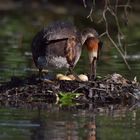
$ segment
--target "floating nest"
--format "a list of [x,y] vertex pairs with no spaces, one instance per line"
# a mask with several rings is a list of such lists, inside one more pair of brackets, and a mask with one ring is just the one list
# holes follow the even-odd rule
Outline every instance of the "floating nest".
[[[70,97],[74,103],[83,104],[88,104],[92,103],[97,104],[123,103],[121,102],[127,103],[131,103],[135,101],[139,101],[140,99],[140,86],[138,82],[136,80],[132,81],[125,79],[122,75],[118,74],[114,74],[105,76],[104,78],[98,79],[95,81],[85,81],[81,82],[73,80],[55,80],[51,81],[47,80],[41,81],[34,75],[31,76],[23,79],[16,77],[12,77],[10,82],[2,83],[0,86],[0,102],[3,106],[3,104],[7,104],[14,105],[18,103],[18,104],[35,102],[56,103],[61,102],[61,98],[65,96],[66,98],[62,98],[67,100],[69,96]],[[75,96],[70,96],[73,95]]]

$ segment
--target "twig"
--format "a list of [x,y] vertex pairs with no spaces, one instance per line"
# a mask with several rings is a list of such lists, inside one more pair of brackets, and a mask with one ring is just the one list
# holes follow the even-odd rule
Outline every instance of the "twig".
[[[125,36],[121,29],[120,23],[118,17],[118,8],[122,7],[124,8],[124,12],[126,20],[127,23],[128,19],[128,8],[131,8],[130,4],[130,0],[127,0],[127,3],[124,5],[119,5],[119,0],[116,0],[115,3],[115,7],[112,6],[111,0],[105,0],[105,3],[104,8],[102,13],[102,17],[100,21],[102,21],[102,19],[105,23],[105,29],[107,30],[98,37],[101,37],[105,35],[109,38],[110,41],[120,54],[124,61],[128,69],[131,70],[131,69],[128,63],[125,58],[126,51],[126,47],[123,48],[124,42],[121,41],[124,41],[125,37]],[[116,25],[117,31],[117,42],[115,42],[115,40],[110,36],[108,22],[106,15],[107,11],[108,12],[114,17]],[[91,21],[93,21],[92,16],[94,8],[95,2],[95,0],[93,0],[93,3],[91,8],[90,11],[89,16],[88,14],[87,18],[90,18]],[[85,7],[87,7],[86,0],[83,0],[84,6]]]
[[79,84],[79,87],[73,90],[72,93],[76,92],[77,90],[83,88],[87,86],[86,84],[82,84],[81,87]]
[[139,100],[139,98],[133,94],[129,92],[127,93],[132,96],[136,99]]
[[124,39],[124,35],[122,31],[121,30],[121,29],[117,15],[117,13],[116,13],[111,9],[108,7],[108,11],[110,12],[112,16],[114,16],[117,28],[118,31],[117,36],[118,43],[120,47],[121,51],[125,52],[124,51],[122,47],[122,43],[121,40]]
[[84,7],[86,8],[87,7],[86,0],[83,0]]
[[96,88],[90,88],[92,89],[100,91],[105,91],[106,93],[106,89]]
[[88,16],[87,17],[88,19],[89,17],[92,22],[93,20],[92,15],[93,11],[93,7],[92,7]]
[[92,15],[95,5],[95,0],[92,0],[92,7],[91,7],[89,15],[87,17],[88,19],[89,17],[92,22],[93,20]]
[[99,35],[99,39],[100,38],[107,34],[107,32],[103,32],[103,33]]
[[108,22],[106,18],[106,12],[108,11],[115,17],[115,21],[118,23],[116,23],[118,28],[118,31],[121,32],[119,24],[118,19],[116,15],[108,6],[108,0],[106,0],[105,3],[105,7],[103,13],[103,18],[105,22],[106,30],[106,34],[109,39],[111,42],[115,47],[118,51],[122,57],[129,70],[131,70],[131,69],[128,63],[125,58],[125,57],[122,52],[118,47],[117,45],[110,35],[109,32]]

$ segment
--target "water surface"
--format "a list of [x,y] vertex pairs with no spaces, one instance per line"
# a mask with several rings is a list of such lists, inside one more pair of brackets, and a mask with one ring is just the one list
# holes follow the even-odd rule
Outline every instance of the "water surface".
[[20,108],[0,108],[0,140],[14,140],[18,139],[23,140],[62,140],[93,140],[98,139],[103,140],[110,139],[108,140],[116,139],[121,140],[126,139],[130,139],[139,140],[140,134],[140,110],[132,110],[128,106],[124,107],[120,105],[113,105],[102,107],[94,108],[85,110],[81,109],[72,110],[67,108],[67,109],[61,108],[57,106],[46,105],[41,110],[40,106],[36,107],[31,106],[24,107],[24,109]]

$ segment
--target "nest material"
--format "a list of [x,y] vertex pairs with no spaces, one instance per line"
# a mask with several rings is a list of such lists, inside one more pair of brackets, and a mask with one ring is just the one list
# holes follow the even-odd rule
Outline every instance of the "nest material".
[[134,81],[129,81],[119,74],[111,74],[113,75],[108,75],[104,78],[93,81],[82,82],[74,81],[57,81],[59,80],[51,81],[43,81],[37,80],[37,76],[32,76],[23,80],[19,78],[12,78],[10,82],[5,83],[0,86],[0,99],[1,103],[9,102],[11,103],[20,102],[36,102],[40,101],[41,102],[54,103],[56,102],[59,95],[59,93],[65,93],[65,94],[69,93],[73,94],[74,93],[80,93],[80,96],[76,97],[75,97],[74,101],[82,103],[110,103],[127,102],[131,102],[135,100],[140,100],[140,87],[138,82]]

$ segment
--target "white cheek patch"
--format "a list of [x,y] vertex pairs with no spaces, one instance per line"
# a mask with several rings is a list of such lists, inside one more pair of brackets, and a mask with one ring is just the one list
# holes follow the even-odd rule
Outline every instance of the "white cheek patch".
[[97,51],[95,52],[89,52],[89,58],[91,64],[93,60],[93,58],[97,58],[98,54]]
[[93,57],[96,57],[97,58],[98,53],[97,55],[97,51],[92,53]]

